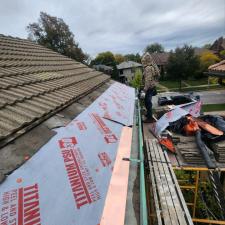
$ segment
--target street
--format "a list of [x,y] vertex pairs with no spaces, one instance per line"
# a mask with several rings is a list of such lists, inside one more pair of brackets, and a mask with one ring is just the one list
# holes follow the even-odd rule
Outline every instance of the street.
[[[225,90],[213,90],[215,91],[210,91],[194,92],[195,95],[199,95],[204,105],[205,104],[225,104]],[[172,96],[181,94],[181,95],[185,93],[173,92],[162,92],[164,93],[159,93],[157,96],[153,97],[153,107],[157,106],[158,97],[165,96]],[[187,94],[186,92],[185,94]]]
[[196,94],[200,95],[201,101],[202,99],[203,104],[218,104],[225,103],[225,90],[217,90],[213,91],[208,91],[200,92],[196,92]]

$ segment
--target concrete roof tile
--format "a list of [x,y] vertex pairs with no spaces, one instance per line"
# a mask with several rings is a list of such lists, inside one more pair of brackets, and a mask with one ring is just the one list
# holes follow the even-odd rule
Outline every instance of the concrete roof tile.
[[[0,126],[0,139],[9,135],[27,125],[32,126],[33,122],[41,120],[43,116],[48,116],[75,100],[91,90],[109,80],[109,77],[67,57],[53,51],[30,41],[6,36],[0,34],[0,116],[2,116]],[[5,127],[2,119],[4,117]]]

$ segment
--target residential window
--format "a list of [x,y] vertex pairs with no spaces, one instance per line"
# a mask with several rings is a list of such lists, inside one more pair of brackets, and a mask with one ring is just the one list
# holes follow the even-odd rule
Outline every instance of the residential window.
[[135,73],[136,68],[135,70],[135,68],[131,68],[131,73]]
[[123,70],[120,70],[120,74],[122,75],[123,74]]

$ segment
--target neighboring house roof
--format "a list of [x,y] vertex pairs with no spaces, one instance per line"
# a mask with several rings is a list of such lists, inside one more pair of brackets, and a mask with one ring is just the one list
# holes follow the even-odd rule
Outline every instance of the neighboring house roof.
[[166,65],[168,62],[168,60],[170,53],[166,52],[162,53],[151,53],[151,55],[154,61],[158,66],[162,65]]
[[109,66],[107,66],[103,64],[99,64],[97,65],[93,65],[93,69],[94,68],[97,70],[101,69],[106,70],[112,70],[113,68]]
[[142,64],[132,61],[126,61],[124,62],[123,62],[118,65],[117,64],[117,69],[120,69],[118,70],[123,69],[138,67],[142,67]]
[[20,133],[21,129],[32,126],[38,122],[52,115],[80,98],[107,81],[110,78],[102,73],[89,68],[83,64],[64,56],[44,47],[27,40],[0,35],[0,140],[10,137],[10,139],[15,132]]
[[205,48],[203,48],[195,47],[194,50],[195,55],[199,56],[203,54],[204,53],[215,53],[215,51]]
[[214,42],[210,48],[210,50],[212,50],[218,53],[223,50],[225,50],[225,38],[221,37],[219,38]]
[[212,65],[210,67],[209,65],[209,69],[208,67],[209,71],[216,72],[224,72],[225,74],[225,60],[224,60],[220,62]]

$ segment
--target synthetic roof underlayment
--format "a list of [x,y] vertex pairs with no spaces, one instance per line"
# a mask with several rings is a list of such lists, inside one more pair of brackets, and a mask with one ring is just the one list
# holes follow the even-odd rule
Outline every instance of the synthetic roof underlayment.
[[[45,145],[29,160],[22,166],[11,174],[0,187],[1,198],[0,203],[0,214],[6,224],[10,224],[9,221],[15,221],[17,225],[26,224],[44,224],[48,225],[99,224],[105,225],[114,224],[115,219],[120,220],[115,224],[123,224],[124,220],[129,167],[129,162],[123,160],[123,158],[129,158],[132,138],[132,128],[121,125],[125,118],[133,118],[134,112],[135,95],[134,89],[118,83],[115,83],[95,101],[71,122],[65,127],[57,129],[57,134]],[[112,121],[104,118],[105,113],[113,116],[118,113],[121,119],[115,115],[116,120]],[[114,216],[116,211],[118,218],[113,218],[111,214],[111,209]],[[117,112],[109,110],[112,108],[117,109]],[[131,119],[130,123],[134,123]],[[116,210],[120,208],[119,212]],[[110,105],[114,107],[108,107]]]
[[[132,130],[129,126],[133,124],[134,101],[135,96],[134,90],[116,82],[92,104],[66,126],[55,130],[57,134],[32,157],[5,179],[0,186],[0,218],[2,224],[41,224],[50,225],[97,224],[106,225],[114,224],[116,218],[112,218],[120,207],[120,213],[117,217],[116,224],[123,224],[124,218],[128,176],[129,170],[129,163],[121,158],[129,158],[132,134]],[[89,93],[109,80],[108,76],[93,70],[80,63],[67,58],[26,40],[0,36],[0,134],[1,142],[5,143],[20,134],[54,114]]]
[[151,124],[151,130],[156,136],[160,136],[163,131],[168,127],[170,122],[173,122],[184,116],[188,114],[193,115],[191,116],[196,117],[200,116],[202,102],[199,99],[198,101],[193,99],[192,102],[187,103],[175,106],[176,107],[172,107],[170,111],[166,113],[156,122]]

